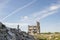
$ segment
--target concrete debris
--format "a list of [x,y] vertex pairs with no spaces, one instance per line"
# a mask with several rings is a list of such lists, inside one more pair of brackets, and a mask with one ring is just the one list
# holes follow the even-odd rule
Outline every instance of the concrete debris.
[[0,22],[0,40],[34,40],[34,37],[23,31],[19,30],[19,31],[16,29],[11,28],[7,28],[5,25]]

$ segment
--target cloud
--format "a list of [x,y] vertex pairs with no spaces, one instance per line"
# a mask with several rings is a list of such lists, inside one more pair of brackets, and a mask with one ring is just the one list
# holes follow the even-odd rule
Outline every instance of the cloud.
[[51,10],[55,10],[59,8],[60,6],[60,5],[53,5],[55,6],[51,6],[50,9]]
[[29,14],[29,18],[28,16],[23,16],[23,18],[21,18],[20,23],[22,21],[23,22],[32,24],[36,22],[36,21],[40,21],[42,19],[46,17],[56,13],[60,7],[60,5],[52,5],[50,6],[45,9],[44,9],[41,11],[34,13],[33,12],[30,16]]
[[27,7],[36,2],[36,0],[33,0],[33,1],[27,4],[22,7],[17,9],[8,15],[2,19],[2,21],[9,17],[10,16],[23,9]]
[[49,12],[45,14],[43,14],[40,18],[40,16],[35,19],[38,21],[39,21],[44,18],[48,16],[56,13],[58,11],[52,11],[54,12]]
[[27,16],[22,17],[25,19],[26,19],[30,18]]
[[32,16],[34,16],[35,20],[36,21],[40,20],[48,16],[56,13],[60,7],[60,5],[53,5],[49,7],[48,7],[45,9],[39,12],[35,13],[34,12]]
[[36,18],[36,17],[40,16],[40,17],[45,14],[48,14],[49,12],[53,12],[59,9],[60,7],[60,5],[52,5],[48,7],[47,7],[41,11],[36,12],[31,15]]

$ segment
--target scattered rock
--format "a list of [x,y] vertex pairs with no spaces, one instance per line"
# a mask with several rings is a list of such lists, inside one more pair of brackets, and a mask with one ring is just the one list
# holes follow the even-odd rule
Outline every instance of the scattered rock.
[[7,28],[5,25],[0,22],[0,40],[34,40],[34,37],[23,31],[19,30],[19,31],[16,29],[11,28]]

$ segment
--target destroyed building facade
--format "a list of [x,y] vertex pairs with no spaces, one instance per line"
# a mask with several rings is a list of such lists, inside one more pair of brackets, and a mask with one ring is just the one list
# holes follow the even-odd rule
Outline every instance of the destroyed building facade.
[[28,34],[31,35],[36,35],[40,33],[40,23],[38,21],[36,26],[32,26],[28,25]]

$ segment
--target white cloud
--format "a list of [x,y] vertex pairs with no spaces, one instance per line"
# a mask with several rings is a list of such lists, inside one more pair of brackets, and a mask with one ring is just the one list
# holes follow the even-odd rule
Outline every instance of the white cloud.
[[44,13],[41,17],[37,17],[37,19],[35,19],[39,21],[44,18],[57,12],[58,11],[52,11],[54,12],[49,12],[45,14]]
[[42,11],[37,12],[30,15],[29,14],[29,18],[28,16],[23,16],[20,20],[20,22],[23,22],[33,24],[37,21],[39,21],[44,18],[51,15],[56,13],[59,8],[60,8],[59,5],[55,5],[57,6],[53,5],[48,7],[47,8],[42,10]]
[[52,11],[53,12],[54,12],[60,8],[60,5],[52,5],[46,8],[41,11],[35,12],[37,13],[33,13],[32,16],[36,18],[36,17],[40,17],[45,14],[45,15],[49,13],[50,15]]
[[53,5],[55,6],[51,6],[50,9],[51,10],[55,10],[59,8],[59,5]]
[[27,19],[28,19],[28,16],[25,16],[22,18]]
[[33,16],[35,21],[38,21],[50,15],[55,14],[60,7],[60,5],[53,5],[49,7],[48,7],[45,9],[39,12],[33,14],[32,16]]

